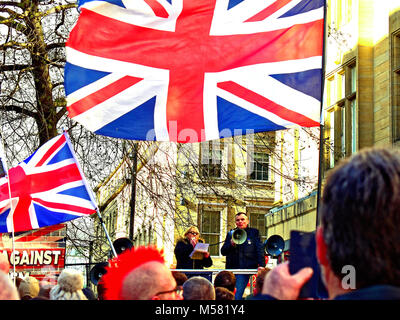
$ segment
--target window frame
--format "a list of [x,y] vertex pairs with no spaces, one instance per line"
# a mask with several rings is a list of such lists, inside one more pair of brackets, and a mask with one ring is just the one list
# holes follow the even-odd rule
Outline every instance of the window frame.
[[[325,155],[327,168],[333,168],[339,159],[346,157],[354,153],[358,150],[358,116],[357,93],[357,67],[356,58],[354,58],[330,73],[326,78],[327,87],[325,113],[326,113],[325,126],[325,133],[324,135],[325,141],[329,141]],[[333,95],[333,91],[337,96]]]
[[[258,210],[257,211],[253,210],[247,212],[247,214],[249,218],[249,225],[253,228],[255,228],[259,230],[260,238],[262,243],[263,243],[267,240],[268,236],[268,234],[266,226],[266,222],[265,215],[269,212],[262,212]],[[255,216],[259,216],[256,218],[261,218],[263,219],[259,219],[263,221],[263,228],[260,228],[259,225],[254,223],[254,221],[253,221]]]
[[[251,154],[254,156],[250,156],[250,162],[251,160],[250,169],[248,173],[248,179],[249,181],[260,182],[269,182],[271,181],[270,174],[270,166],[271,168],[270,159],[270,154],[264,150],[257,149]],[[265,159],[257,159],[256,155],[260,155],[261,157],[265,156],[267,157],[266,161],[267,162],[261,161]],[[258,179],[258,177],[257,172],[261,173],[261,179]],[[263,179],[264,175],[265,172],[267,176],[267,179]],[[266,170],[263,170],[265,166],[265,162],[266,164]],[[259,165],[261,165],[261,169],[259,172]],[[254,174],[254,179],[253,177]]]
[[[207,209],[202,208],[200,212],[200,233],[205,242],[210,244],[214,244],[220,243],[221,239],[221,231],[222,221],[223,211],[224,210],[215,208]],[[220,216],[215,220],[219,222],[218,223],[218,225],[214,228],[219,232],[206,232],[204,229],[204,225],[205,213],[213,214],[217,214]],[[210,246],[209,249],[210,255],[215,257],[220,256],[220,248],[219,244],[214,246]],[[216,237],[215,243],[214,242],[210,243],[210,239],[206,239],[210,236],[211,237]],[[211,251],[216,251],[217,254],[215,254]],[[211,227],[212,229],[212,224]]]
[[392,61],[391,66],[391,78],[392,83],[391,87],[392,93],[391,103],[392,121],[392,140],[395,145],[400,145],[400,29],[399,29],[392,32],[391,39],[391,48],[392,52],[391,57]]
[[[224,167],[224,143],[221,141],[207,141],[201,143],[199,165],[199,174],[201,178],[206,179],[223,179],[225,175],[223,171]],[[214,174],[210,175],[210,172],[216,172],[220,174]],[[215,157],[213,156],[219,153],[219,156]]]

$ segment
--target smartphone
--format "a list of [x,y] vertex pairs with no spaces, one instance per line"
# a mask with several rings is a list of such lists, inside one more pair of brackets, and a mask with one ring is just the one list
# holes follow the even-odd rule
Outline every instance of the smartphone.
[[324,299],[328,298],[328,294],[321,277],[321,270],[316,255],[316,249],[315,232],[311,232],[291,231],[290,244],[289,250],[290,254],[289,265],[289,271],[292,275],[305,267],[310,267],[314,270],[312,278],[303,286],[300,292],[299,298],[305,298]]

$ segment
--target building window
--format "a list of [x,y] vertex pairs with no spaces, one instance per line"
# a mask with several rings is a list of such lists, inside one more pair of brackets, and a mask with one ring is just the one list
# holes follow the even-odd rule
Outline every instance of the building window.
[[350,80],[349,78],[350,85],[349,83],[349,90],[346,96],[347,101],[346,102],[350,112],[349,120],[350,134],[351,132],[350,139],[351,153],[355,153],[358,148],[358,123],[356,94],[357,86],[357,72],[356,65],[354,64],[349,67]]
[[354,99],[350,101],[351,117],[351,129],[352,127],[351,134],[351,150],[352,154],[356,152],[357,150],[358,141],[357,134],[357,111],[356,100]]
[[334,149],[335,151],[335,112],[333,111],[331,112],[329,112],[329,168],[331,168],[334,166],[335,160]]
[[249,178],[250,180],[265,181],[269,181],[269,154],[265,152],[254,152],[253,157],[251,157],[251,168]]
[[357,86],[357,70],[355,62],[353,61],[345,66],[340,68],[334,73],[327,77],[326,103],[325,108],[327,115],[325,125],[325,139],[327,147],[326,158],[328,167],[332,168],[338,160],[351,154],[357,151],[358,147],[358,113],[356,96]]
[[329,18],[330,20],[329,22],[335,25],[335,27],[339,29],[341,27],[345,25],[351,21],[352,17],[352,0],[337,0],[333,1],[330,1],[329,5],[330,7],[330,14]]
[[341,113],[340,115],[341,117],[341,139],[340,143],[341,149],[341,157],[345,157],[346,155],[346,110],[343,104],[340,109]]
[[392,61],[393,79],[392,83],[393,83],[392,89],[393,103],[392,107],[393,117],[393,137],[394,143],[400,141],[400,32],[395,33],[392,38],[393,57]]
[[220,143],[218,143],[212,141],[201,144],[201,154],[200,173],[203,178],[222,178],[222,153],[223,149]]
[[263,244],[267,239],[267,235],[265,213],[257,212],[251,212],[249,215],[249,225],[253,228],[255,228],[259,230],[260,237]]
[[210,244],[209,251],[212,256],[219,256],[219,245],[217,245],[220,241],[220,228],[221,212],[219,211],[203,210],[201,217],[201,235],[205,242],[206,243]]
[[327,105],[328,107],[333,105],[336,101],[336,90],[335,86],[334,77],[331,77],[327,79],[327,87],[326,85],[327,91]]
[[338,96],[337,99],[340,100],[345,98],[346,90],[346,79],[344,70],[343,70],[339,72],[338,71],[337,78]]
[[350,94],[355,93],[356,91],[357,74],[357,70],[355,65],[353,65],[349,67],[350,69]]

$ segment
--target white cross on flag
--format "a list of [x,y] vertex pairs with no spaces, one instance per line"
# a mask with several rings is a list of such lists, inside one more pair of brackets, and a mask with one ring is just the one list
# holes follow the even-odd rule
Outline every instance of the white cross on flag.
[[278,130],[297,126],[310,127],[319,126],[321,110],[322,61],[325,0],[156,0],[80,0],[80,16],[69,37],[67,44],[67,62],[65,70],[65,84],[69,116],[97,134],[127,139],[187,142],[196,142],[243,134],[248,130],[259,132]]

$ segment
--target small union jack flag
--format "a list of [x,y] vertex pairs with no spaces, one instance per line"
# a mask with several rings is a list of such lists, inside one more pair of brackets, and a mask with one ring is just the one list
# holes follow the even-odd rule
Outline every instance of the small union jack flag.
[[65,70],[65,85],[69,116],[97,134],[127,139],[187,142],[196,142],[243,134],[248,130],[259,132],[278,130],[297,126],[310,127],[319,126],[321,111],[322,61],[325,0],[102,0],[80,0],[80,16],[67,41],[67,62]]
[[75,157],[72,146],[67,133],[55,137],[44,144],[25,160],[9,170],[7,176],[0,179],[0,233],[25,231],[62,223],[76,218],[93,214],[97,207],[93,195],[86,182],[78,162]]

